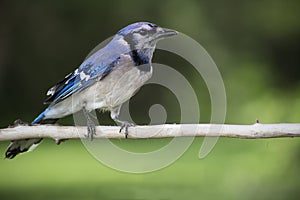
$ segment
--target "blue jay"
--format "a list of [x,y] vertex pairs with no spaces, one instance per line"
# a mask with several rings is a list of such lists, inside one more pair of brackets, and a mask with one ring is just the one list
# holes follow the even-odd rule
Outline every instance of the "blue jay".
[[[48,97],[45,101],[46,104],[50,104],[37,118],[33,120],[32,124],[47,124],[54,123],[59,119],[82,110],[87,121],[87,137],[92,139],[95,132],[95,125],[89,114],[90,111],[98,109],[110,111],[110,116],[117,124],[121,126],[120,133],[124,128],[126,137],[128,133],[128,127],[132,124],[118,119],[120,111],[121,105],[132,97],[135,93],[152,75],[152,70],[151,61],[156,44],[158,40],[171,36],[176,35],[176,31],[162,28],[152,23],[146,22],[139,22],[127,26],[119,31],[107,45],[90,56],[73,72],[68,75],[54,86],[46,93]],[[11,159],[20,153],[31,150],[41,142],[42,138],[26,139],[12,141],[6,152],[5,157]]]

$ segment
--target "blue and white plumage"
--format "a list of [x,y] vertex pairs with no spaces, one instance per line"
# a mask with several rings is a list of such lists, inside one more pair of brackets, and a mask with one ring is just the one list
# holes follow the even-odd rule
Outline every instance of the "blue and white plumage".
[[[88,134],[91,139],[95,131],[94,125],[89,117],[88,113],[93,110],[98,109],[103,109],[111,111],[111,118],[123,128],[124,126],[126,135],[129,124],[118,119],[119,112],[122,104],[131,98],[134,94],[152,75],[152,70],[151,61],[156,44],[158,40],[178,33],[175,31],[161,28],[154,24],[147,22],[138,22],[121,29],[107,45],[93,54],[80,65],[78,69],[68,75],[54,86],[47,92],[48,97],[44,102],[51,105],[31,123],[33,124],[55,123],[59,119],[79,111],[83,110],[87,119],[88,127]],[[6,158],[14,158],[17,154],[28,151],[32,147],[37,145],[42,139],[38,138],[36,139],[16,140],[11,143],[6,152]]]

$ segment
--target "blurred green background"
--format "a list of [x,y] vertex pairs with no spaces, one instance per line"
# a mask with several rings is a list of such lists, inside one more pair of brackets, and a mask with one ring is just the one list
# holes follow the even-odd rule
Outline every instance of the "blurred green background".
[[[0,5],[0,88],[1,99],[0,126],[5,127],[18,118],[28,122],[36,117],[45,107],[42,103],[49,88],[78,66],[96,45],[128,24],[138,21],[149,21],[164,27],[175,29],[197,40],[209,53],[216,63],[224,80],[227,97],[227,114],[226,123],[245,124],[254,123],[257,117],[263,123],[300,122],[300,68],[299,64],[300,20],[300,0],[277,0],[249,1],[245,0],[211,1],[114,1],[67,1],[63,0],[47,1],[21,0],[17,1],[1,0]],[[93,158],[79,141],[68,141],[57,147],[52,140],[46,140],[33,152],[19,156],[12,160],[0,159],[0,199],[175,199],[299,199],[300,175],[299,171],[300,159],[300,140],[296,138],[244,140],[240,139],[220,139],[214,149],[205,159],[199,160],[197,156],[203,138],[197,138],[185,154],[173,164],[161,170],[145,174],[129,174],[116,171],[105,166]],[[167,89],[154,86],[145,86],[129,103],[135,122],[139,124],[149,124],[148,108],[154,103],[160,103],[165,106],[168,113],[167,123],[179,123],[180,110],[176,99]],[[206,86],[202,79],[187,62],[165,52],[157,51],[153,60],[173,66],[188,79],[197,93],[201,115],[201,122],[210,122],[210,101]],[[117,140],[112,142],[125,148],[140,152],[159,146],[169,141],[163,140]],[[100,116],[101,124],[114,125],[107,112]],[[59,122],[63,124],[73,124],[73,118],[69,117]],[[8,142],[1,142],[0,151],[3,155]]]

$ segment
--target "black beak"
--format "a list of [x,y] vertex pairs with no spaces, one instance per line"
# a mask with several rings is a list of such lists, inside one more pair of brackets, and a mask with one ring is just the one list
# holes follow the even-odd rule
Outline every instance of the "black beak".
[[158,34],[157,39],[160,39],[176,35],[178,34],[178,32],[174,30],[163,28],[161,32]]

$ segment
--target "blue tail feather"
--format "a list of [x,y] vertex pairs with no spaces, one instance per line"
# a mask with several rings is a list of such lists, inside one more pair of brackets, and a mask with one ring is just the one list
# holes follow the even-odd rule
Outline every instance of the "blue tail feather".
[[47,108],[46,110],[42,112],[39,116],[32,121],[32,124],[38,124],[42,121],[45,116],[45,113],[49,111],[48,110]]

